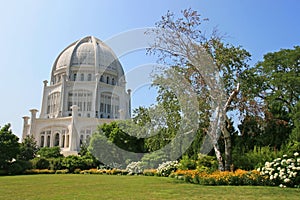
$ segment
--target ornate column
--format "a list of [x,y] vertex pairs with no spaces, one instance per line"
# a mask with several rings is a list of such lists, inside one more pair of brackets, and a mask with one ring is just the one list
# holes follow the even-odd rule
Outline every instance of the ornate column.
[[24,116],[23,119],[23,127],[22,138],[22,142],[23,142],[25,138],[29,133],[30,124],[28,123],[29,117],[28,116]]

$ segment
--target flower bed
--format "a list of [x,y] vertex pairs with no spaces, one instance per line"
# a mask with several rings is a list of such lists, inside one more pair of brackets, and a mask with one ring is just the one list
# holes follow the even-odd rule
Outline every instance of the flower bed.
[[220,172],[222,171],[216,171],[212,173],[202,172],[197,171],[199,170],[178,170],[175,172],[171,174],[171,177],[186,181],[187,182],[204,185],[267,185],[268,180],[265,177],[261,176],[259,172],[255,170],[251,171],[239,170],[232,172],[226,171]]

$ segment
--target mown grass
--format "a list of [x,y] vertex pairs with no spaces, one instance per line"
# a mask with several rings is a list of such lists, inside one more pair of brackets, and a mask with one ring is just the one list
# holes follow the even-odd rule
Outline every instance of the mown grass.
[[0,199],[10,200],[11,199],[16,200],[20,199],[24,200],[29,199],[65,200],[108,199],[132,200],[171,199],[228,199],[232,200],[239,199],[299,199],[300,189],[272,187],[238,186],[204,186],[185,183],[174,179],[157,177],[135,176],[122,176],[100,175],[78,175],[74,174],[58,175],[38,175],[12,176],[0,177]]

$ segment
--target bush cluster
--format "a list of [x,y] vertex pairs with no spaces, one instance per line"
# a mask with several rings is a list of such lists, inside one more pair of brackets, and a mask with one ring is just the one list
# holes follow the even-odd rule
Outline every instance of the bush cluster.
[[178,161],[166,161],[168,162],[163,162],[162,165],[161,163],[157,169],[157,175],[162,176],[168,177],[171,173],[176,171],[178,167]]
[[261,175],[265,177],[269,180],[272,185],[274,185],[282,187],[300,187],[300,157],[298,152],[294,152],[293,156],[289,157],[287,155],[283,155],[282,157],[274,159],[272,162],[266,162],[264,166],[265,167],[258,168],[257,171],[259,171]]

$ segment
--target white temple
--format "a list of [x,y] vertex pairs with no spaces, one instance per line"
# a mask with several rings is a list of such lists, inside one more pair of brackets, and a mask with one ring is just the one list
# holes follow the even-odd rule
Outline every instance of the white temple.
[[59,55],[55,61],[52,68],[50,84],[45,80],[40,114],[37,118],[38,109],[31,109],[31,119],[27,116],[23,117],[24,121],[22,138],[24,139],[27,135],[33,135],[40,147],[48,147],[59,146],[64,155],[75,154],[80,150],[80,145],[88,140],[99,124],[108,123],[115,119],[125,119],[130,118],[131,103],[130,90],[126,90],[126,83],[123,68],[111,48],[100,40],[92,36],[88,36],[73,43],[63,50]]

